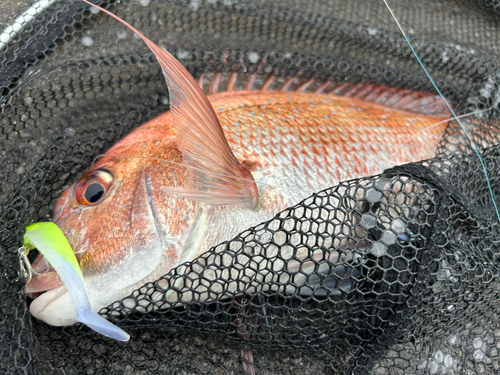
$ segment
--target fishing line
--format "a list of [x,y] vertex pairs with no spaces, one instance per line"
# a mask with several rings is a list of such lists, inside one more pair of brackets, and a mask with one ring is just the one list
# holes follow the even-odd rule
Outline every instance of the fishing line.
[[[429,130],[443,123],[448,122],[452,119],[446,119],[430,125],[416,133],[408,137],[401,145],[402,146],[404,145],[413,139],[420,134],[424,133]],[[456,119],[468,117],[492,110],[495,107],[493,106],[487,109],[479,110],[468,113],[455,117]]]
[[[406,145],[409,142],[415,139],[420,135],[441,124],[452,121],[451,120],[451,118],[447,118],[449,119],[442,120],[438,122],[428,126],[421,130],[407,137],[399,146],[402,147]],[[489,111],[495,107],[493,105],[489,108],[475,111],[464,114],[456,117],[457,118],[463,118]],[[392,160],[388,156],[384,154],[383,157],[386,161],[390,163],[394,163],[394,160]]]
[[413,47],[408,37],[386,0],[383,1],[397,25],[410,48],[417,60],[419,64],[422,68],[432,84],[444,102],[451,112],[453,116],[457,121],[460,126],[464,132],[471,145],[473,149],[477,155],[482,166],[486,179],[487,184],[497,216],[500,223],[500,214],[495,200],[495,196],[492,189],[488,173],[484,162],[481,156],[479,151],[476,146],[471,137],[458,117],[455,112],[446,99],[427,70],[416,52]]

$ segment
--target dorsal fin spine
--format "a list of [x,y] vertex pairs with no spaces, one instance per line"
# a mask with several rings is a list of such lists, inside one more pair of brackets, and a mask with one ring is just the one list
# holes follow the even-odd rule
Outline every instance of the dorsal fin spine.
[[[173,126],[177,133],[179,149],[187,163],[204,171],[208,175],[201,179],[193,176],[186,189],[180,188],[171,189],[177,194],[196,200],[196,190],[200,191],[197,199],[208,204],[234,205],[255,208],[258,204],[259,198],[256,185],[250,172],[243,167],[235,157],[226,139],[217,117],[209,101],[199,86],[186,69],[169,53],[158,46],[129,24],[114,14],[85,0],[81,0],[95,7],[114,18],[126,26],[144,40],[159,62],[169,90],[170,98],[170,105],[173,118]],[[216,177],[224,174],[227,178]],[[204,186],[198,185],[203,180]],[[230,192],[221,193],[222,189]],[[216,197],[217,193],[222,196]]]

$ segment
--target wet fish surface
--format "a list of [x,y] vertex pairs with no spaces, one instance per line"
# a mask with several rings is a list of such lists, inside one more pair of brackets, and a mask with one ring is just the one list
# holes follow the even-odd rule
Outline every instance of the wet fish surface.
[[[96,311],[128,295],[143,284],[157,279],[182,263],[192,260],[213,246],[230,239],[245,229],[269,219],[282,210],[299,202],[314,192],[330,187],[343,180],[372,175],[398,164],[431,158],[446,126],[447,115],[430,115],[411,112],[413,101],[403,109],[382,99],[390,89],[380,88],[371,100],[297,91],[248,90],[210,95],[207,99],[195,81],[176,60],[148,40],[148,45],[158,57],[169,87],[171,102],[171,110],[148,122],[128,135],[95,161],[94,165],[73,185],[64,192],[56,204],[53,221],[62,229],[79,260],[92,307]],[[68,292],[64,290],[52,269],[27,284],[26,291],[37,297],[31,305],[32,315],[53,325],[70,325],[76,322],[74,309]],[[44,259],[39,257],[33,266],[37,272],[48,270]]]

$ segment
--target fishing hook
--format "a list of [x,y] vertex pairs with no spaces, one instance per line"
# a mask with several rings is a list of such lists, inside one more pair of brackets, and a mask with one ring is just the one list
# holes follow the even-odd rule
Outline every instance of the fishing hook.
[[29,251],[28,249],[24,247],[20,247],[18,250],[19,259],[20,263],[20,274],[21,278],[25,279],[27,283],[31,281],[33,272],[31,264],[27,256],[27,255]]
[[19,259],[20,263],[20,274],[21,278],[25,279],[26,283],[30,282],[34,274],[38,276],[42,274],[33,270],[31,263],[28,258],[27,256],[29,252],[29,250],[25,247],[20,247],[18,250]]

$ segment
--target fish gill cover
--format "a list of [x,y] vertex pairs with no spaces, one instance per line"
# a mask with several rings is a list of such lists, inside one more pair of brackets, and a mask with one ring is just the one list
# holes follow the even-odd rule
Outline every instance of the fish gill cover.
[[[55,328],[31,317],[17,254],[27,224],[51,219],[56,199],[105,151],[133,129],[169,109],[169,98],[159,65],[145,45],[121,25],[77,0],[54,2],[0,39],[0,118],[2,147],[0,151],[0,246],[0,368],[7,373],[48,374],[171,373],[328,374],[495,373],[500,366],[500,326],[497,319],[499,226],[480,162],[455,120],[449,123],[432,159],[393,167],[381,174],[338,183],[312,196],[263,223],[214,248],[100,311],[105,317],[131,334],[129,343],[119,343],[103,337],[81,325]],[[327,87],[332,94],[369,98],[383,85],[433,93],[431,86],[382,2],[306,1],[156,1],[98,2],[127,21],[159,45],[170,51],[211,94],[229,86],[241,90],[253,79],[252,87],[312,91]],[[497,3],[469,1],[398,1],[391,4],[427,69],[460,116],[473,112],[463,120],[487,167],[493,192],[499,196],[498,26]],[[396,97],[403,101],[418,95],[411,91]]]

